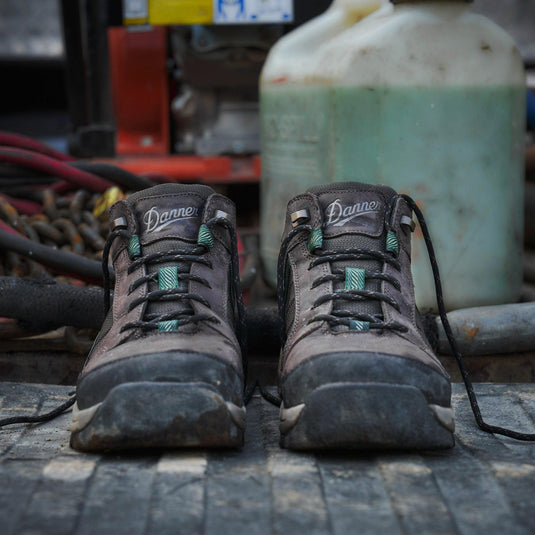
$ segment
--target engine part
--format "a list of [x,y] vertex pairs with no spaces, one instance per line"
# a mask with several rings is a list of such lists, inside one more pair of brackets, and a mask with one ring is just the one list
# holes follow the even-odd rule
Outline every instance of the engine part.
[[260,70],[270,47],[282,34],[282,27],[275,26],[245,26],[239,27],[211,26],[173,27],[171,31],[171,47],[176,66],[174,73],[179,88],[171,106],[176,128],[176,151],[180,153],[193,153],[203,155],[229,154],[238,155],[257,153],[259,149],[258,99],[257,86]]

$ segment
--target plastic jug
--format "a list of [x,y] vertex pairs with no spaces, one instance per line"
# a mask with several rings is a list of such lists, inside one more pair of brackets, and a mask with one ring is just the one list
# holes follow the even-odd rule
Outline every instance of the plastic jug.
[[[386,184],[415,198],[426,215],[442,276],[447,308],[451,309],[516,301],[520,295],[522,276],[523,160],[525,117],[525,76],[521,58],[511,38],[487,18],[471,12],[468,2],[430,0],[424,1],[396,0],[393,11],[376,13],[329,42],[321,51],[302,97],[326,119],[315,123],[314,137],[320,141],[323,181],[354,180]],[[422,236],[415,235],[412,263],[417,303],[422,310],[436,308],[434,287]],[[296,169],[304,167],[297,161]]]
[[[327,177],[319,171],[310,175],[307,154],[315,146],[314,135],[316,121],[326,119],[314,115],[302,99],[302,90],[308,82],[308,78],[315,69],[315,59],[319,50],[328,42],[379,8],[385,0],[335,0],[326,12],[296,29],[278,41],[271,50],[262,70],[260,86],[261,150],[262,155],[261,210],[261,250],[266,278],[271,285],[276,286],[276,266],[287,201],[310,185],[323,183]],[[294,167],[296,161],[304,163],[304,167]]]

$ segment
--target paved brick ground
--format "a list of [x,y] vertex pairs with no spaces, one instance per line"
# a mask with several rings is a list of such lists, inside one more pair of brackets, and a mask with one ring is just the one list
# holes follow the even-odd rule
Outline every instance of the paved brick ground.
[[[476,429],[462,386],[453,385],[458,428],[456,447],[449,452],[369,455],[357,454],[296,454],[278,448],[277,409],[255,396],[249,406],[246,445],[240,452],[185,451],[126,455],[88,455],[75,452],[68,447],[68,413],[47,424],[33,426],[17,425],[0,430],[0,530],[1,534],[92,534],[148,534],[271,535],[439,533],[486,534],[526,534],[535,532],[535,445],[491,436]],[[535,385],[487,385],[477,385],[484,414],[491,423],[505,424],[529,432],[535,432]],[[0,417],[52,408],[63,400],[70,387],[0,383]]]

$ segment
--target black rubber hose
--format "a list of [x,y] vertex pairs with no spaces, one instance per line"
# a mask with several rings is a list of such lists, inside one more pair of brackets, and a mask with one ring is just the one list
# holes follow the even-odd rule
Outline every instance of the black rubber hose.
[[[58,283],[52,280],[43,281],[34,279],[13,277],[0,277],[0,317],[7,317],[17,319],[23,322],[25,327],[38,330],[52,329],[67,325],[82,328],[100,328],[104,318],[104,309],[103,290],[99,288],[84,287]],[[278,328],[279,319],[276,304],[248,306],[246,312],[247,326],[253,353],[277,355],[279,349]]]
[[68,275],[90,282],[101,283],[103,279],[102,274],[102,266],[100,262],[92,260],[64,251],[60,250],[38,243],[29,240],[20,235],[12,234],[0,228],[0,248],[4,250],[11,251],[37,262],[47,267],[56,272]]
[[52,184],[36,184],[17,179],[14,183],[12,180],[11,184],[7,184],[0,179],[0,191],[12,197],[19,198],[41,202],[41,192],[48,187]]
[[85,171],[98,176],[114,183],[126,190],[131,191],[139,191],[153,186],[156,184],[148,179],[132,173],[114,165],[98,162],[74,161],[67,164],[80,170]]
[[64,181],[63,186],[82,188],[101,193],[105,192],[112,184],[112,183],[93,174],[69,165],[65,161],[61,161],[43,154],[33,152],[21,149],[0,146],[0,162],[3,163],[19,165],[32,169],[40,171],[54,177],[59,177]]
[[16,177],[12,176],[6,178],[0,177],[0,187],[3,189],[7,188],[12,189],[20,188],[24,186],[45,187],[50,185],[57,181],[57,179],[53,177]]
[[43,281],[39,280],[14,277],[0,277],[0,317],[14,318],[23,321],[26,327],[40,329],[53,329],[65,325],[83,328],[99,328],[104,320],[103,290],[99,288],[82,287],[66,284],[60,284],[50,280]]

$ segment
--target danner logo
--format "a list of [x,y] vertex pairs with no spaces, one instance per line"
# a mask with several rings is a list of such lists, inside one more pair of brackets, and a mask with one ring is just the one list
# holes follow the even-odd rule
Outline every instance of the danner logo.
[[327,221],[325,225],[342,226],[357,217],[377,211],[381,205],[378,201],[367,201],[347,206],[342,205],[339,199],[337,199],[329,204],[326,209]]
[[155,207],[150,208],[143,216],[143,220],[146,226],[146,233],[149,233],[161,230],[167,226],[181,219],[188,219],[198,216],[199,210],[197,207],[190,206],[186,207],[174,208],[170,210],[161,212]]

